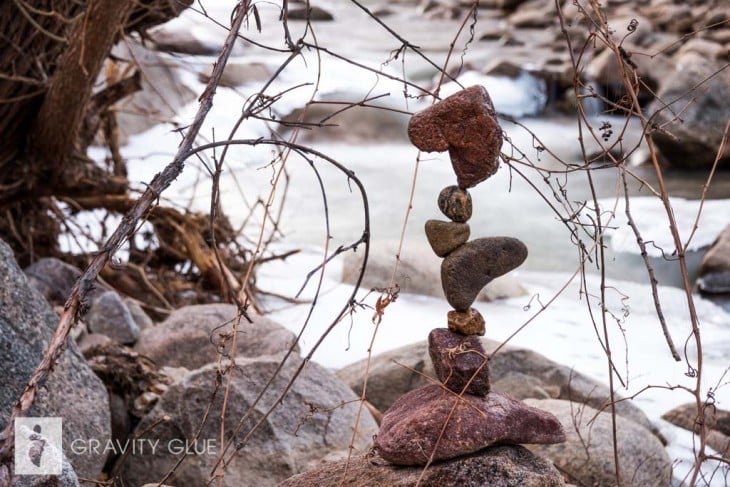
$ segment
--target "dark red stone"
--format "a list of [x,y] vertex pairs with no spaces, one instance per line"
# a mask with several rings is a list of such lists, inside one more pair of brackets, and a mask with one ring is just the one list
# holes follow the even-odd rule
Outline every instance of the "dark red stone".
[[427,152],[440,152],[448,150],[459,187],[464,188],[472,187],[491,176],[497,171],[501,146],[503,141],[502,130],[496,118],[496,112],[488,93],[484,87],[476,85],[450,96],[413,116],[409,122],[408,133],[411,142],[420,149]]
[[481,289],[494,279],[512,270],[522,264],[527,256],[527,248],[520,240],[510,237],[489,237],[472,240],[464,244],[445,257],[441,266],[441,275],[442,285],[447,301],[458,311],[468,311]]
[[479,338],[475,335],[467,336],[453,332],[445,328],[438,328],[431,331],[428,338],[429,352],[437,377],[448,388],[458,394],[465,392],[475,395],[484,396],[489,393],[490,389],[488,358],[482,346]]
[[527,405],[506,394],[491,392],[485,397],[466,394],[460,397],[439,385],[429,385],[404,394],[383,415],[380,432],[375,439],[375,445],[382,458],[392,463],[402,465],[425,465],[429,460],[436,461],[454,458],[477,451],[494,444],[551,444],[565,442],[566,436],[560,421],[550,413]]

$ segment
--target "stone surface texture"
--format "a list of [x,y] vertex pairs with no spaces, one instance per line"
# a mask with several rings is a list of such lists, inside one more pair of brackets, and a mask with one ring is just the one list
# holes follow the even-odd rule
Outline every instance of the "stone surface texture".
[[470,229],[468,224],[464,223],[437,221],[439,220],[428,220],[425,224],[425,233],[429,243],[435,254],[440,257],[444,257],[467,241],[470,235]]
[[483,336],[485,333],[485,320],[479,311],[474,308],[470,308],[468,311],[458,311],[452,310],[447,313],[447,317],[448,329],[454,332],[464,335],[476,335]]
[[560,474],[551,463],[533,454],[522,446],[497,446],[482,450],[472,455],[460,457],[450,461],[434,463],[424,471],[422,466],[410,467],[394,466],[381,460],[362,456],[338,462],[326,463],[309,472],[297,475],[279,484],[280,487],[338,487],[344,485],[350,487],[370,487],[374,486],[401,487],[411,487],[418,484],[424,487],[559,487],[565,485]]
[[478,337],[474,335],[466,336],[453,332],[445,328],[436,328],[430,332],[428,339],[429,343],[429,354],[438,379],[448,388],[458,394],[464,392],[475,395],[484,396],[490,392],[490,383],[488,358]]
[[472,453],[494,444],[555,443],[565,441],[565,433],[561,424],[552,414],[529,406],[507,395],[493,392],[484,397],[465,394],[460,397],[438,385],[433,384],[410,392],[399,398],[383,416],[380,431],[374,442],[379,453],[385,460],[398,465],[424,465],[431,459],[435,461],[445,460]]
[[464,188],[472,187],[491,176],[497,171],[501,146],[503,141],[502,130],[497,120],[494,107],[486,89],[481,86],[472,86],[449,97],[414,115],[409,122],[408,135],[412,143],[421,150],[428,152],[440,152],[448,150],[459,187]]
[[461,189],[457,186],[448,186],[441,191],[437,199],[438,206],[442,213],[455,223],[463,223],[467,221],[471,218],[473,209],[471,194],[465,189]]
[[476,239],[466,243],[451,253],[443,260],[441,268],[441,277],[444,293],[449,304],[458,311],[468,311],[477,296],[484,286],[494,279],[518,267],[527,258],[527,248],[520,240],[510,237],[488,237]]
[[87,325],[91,333],[96,333],[105,335],[122,344],[133,344],[138,338],[140,334],[140,330],[138,325],[126,304],[115,291],[106,291],[95,298],[92,302],[86,317]]
[[[3,376],[0,392],[0,426],[4,427],[12,407],[21,394],[28,380],[38,364],[58,322],[58,318],[38,291],[30,285],[26,277],[17,265],[10,247],[0,240],[0,370]],[[59,416],[63,418],[64,443],[67,447],[64,453],[78,475],[84,477],[94,477],[100,473],[106,458],[103,452],[76,454],[68,447],[75,438],[93,438],[105,443],[111,437],[108,395],[103,383],[90,369],[73,340],[68,338],[65,351],[61,355],[45,384],[39,391],[27,416]]]
[[[311,464],[333,452],[347,450],[352,440],[359,408],[356,396],[330,372],[313,362],[308,362],[284,399],[251,435],[246,445],[229,460],[226,469],[226,486],[260,486],[275,485],[289,477],[309,469]],[[200,427],[200,438],[219,439],[221,430],[220,415],[224,394],[220,391],[215,395],[217,364],[211,364],[191,372],[180,381],[170,386],[150,412],[141,420],[135,432],[143,438],[158,439],[163,445],[174,439],[193,438]],[[276,402],[301,362],[289,360],[250,414],[245,416],[281,362],[279,357],[264,356],[253,358],[237,358],[230,384],[224,430],[230,437],[243,417],[247,418],[235,438],[238,443]],[[160,480],[182,455],[159,447],[154,454],[135,455],[122,464],[121,475],[125,485],[137,485]],[[207,454],[203,447],[199,453],[188,455],[167,483],[176,486],[205,486],[218,457],[217,450]],[[377,425],[367,410],[362,410],[354,439],[353,454],[363,453],[370,447]],[[150,430],[150,426],[166,416],[170,417]],[[214,398],[209,414],[203,424],[211,398]]]
[[[527,403],[533,406],[552,413],[561,421],[567,433],[567,442],[553,445],[529,445],[530,449],[540,456],[551,460],[560,471],[569,476],[569,480],[576,485],[616,485],[616,478],[613,456],[613,439],[611,414],[607,412],[600,412],[588,406],[564,400],[545,400],[527,399]],[[672,463],[662,443],[647,429],[621,416],[617,416],[617,439],[622,486],[631,487],[665,487],[671,485],[672,473]]]
[[[232,321],[236,317],[237,309],[235,305],[226,304],[189,305],[173,311],[165,321],[142,332],[134,348],[137,352],[150,358],[159,366],[185,367],[192,370],[217,360],[219,356],[218,346],[222,346],[224,354],[230,348],[231,340],[227,338],[232,330]],[[237,355],[250,357],[286,352],[295,340],[295,335],[278,324],[266,318],[252,314],[253,323],[249,323],[242,317],[238,331],[239,335],[236,346]]]

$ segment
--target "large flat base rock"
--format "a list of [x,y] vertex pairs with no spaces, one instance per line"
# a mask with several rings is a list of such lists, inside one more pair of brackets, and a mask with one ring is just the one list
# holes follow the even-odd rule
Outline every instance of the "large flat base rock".
[[506,394],[493,392],[483,397],[469,394],[458,395],[435,383],[410,392],[401,397],[383,415],[380,431],[375,440],[375,445],[382,458],[397,465],[425,465],[430,461],[445,460],[472,453],[494,444],[553,444],[565,441],[566,436],[560,421],[550,413],[527,405]]
[[312,471],[292,477],[281,483],[278,487],[332,487],[344,485],[350,487],[366,487],[377,486],[402,487],[419,485],[426,487],[557,487],[565,485],[561,476],[551,463],[532,454],[522,446],[498,446],[483,450],[475,454],[448,461],[435,463],[426,468],[393,466],[376,457],[354,457],[340,462],[326,463]]

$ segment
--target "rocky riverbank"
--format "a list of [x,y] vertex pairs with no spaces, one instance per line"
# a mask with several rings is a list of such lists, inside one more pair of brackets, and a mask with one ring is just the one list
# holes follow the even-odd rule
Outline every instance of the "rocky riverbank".
[[[228,305],[206,305],[181,308],[160,323],[151,323],[136,311],[135,323],[143,329],[133,344],[116,333],[90,333],[89,320],[78,324],[76,340],[67,345],[77,367],[100,377],[70,376],[64,389],[77,391],[75,398],[51,388],[39,414],[61,416],[65,422],[63,451],[70,465],[84,477],[101,479],[113,474],[136,485],[160,480],[181,461],[165,483],[169,485],[197,485],[206,481],[219,456],[219,416],[224,394],[217,374],[221,354],[225,357],[236,307]],[[262,414],[273,404],[302,360],[291,334],[272,321],[255,316],[253,325],[241,323],[236,363],[230,382],[224,377],[227,393],[226,437],[246,442],[239,453],[229,457],[226,478],[232,484],[275,485],[289,477],[315,468],[336,473],[336,464],[319,465],[325,459],[332,461],[352,454],[354,471],[364,468],[357,456],[367,454],[377,429],[376,419],[399,395],[418,388],[434,376],[425,340],[344,368],[335,374],[314,363],[305,364],[302,375],[266,420]],[[512,479],[501,485],[518,485],[521,479],[543,479],[550,468],[539,456],[555,464],[566,481],[587,485],[611,483],[615,473],[605,465],[612,456],[608,389],[604,385],[531,351],[507,346],[491,356],[492,389],[526,401],[532,406],[553,412],[568,433],[568,442],[543,448],[529,447],[538,458],[519,448],[499,447],[459,461],[492,466]],[[667,485],[672,463],[662,445],[665,440],[642,411],[630,402],[619,402],[617,406],[620,453],[624,467],[633,473],[634,485]],[[2,336],[8,336],[8,325],[27,338],[33,326],[50,331],[56,321],[47,302],[15,265],[10,254],[3,252],[2,266],[6,287],[16,299],[4,299],[0,307]],[[14,346],[1,365],[6,370],[17,370],[15,363],[37,363],[47,337],[37,337],[35,351],[29,354]],[[64,293],[62,274],[77,272],[65,265],[47,266],[46,281],[56,288],[40,287],[48,298]],[[7,376],[2,410],[4,414],[29,375],[29,371]],[[367,475],[398,480],[395,485],[406,485],[417,472],[406,469],[397,472],[380,465]],[[258,405],[254,405],[286,352],[293,353]],[[360,411],[357,399],[367,372],[368,382],[367,407]],[[107,329],[123,329],[125,322],[110,314]],[[491,355],[500,343],[482,339],[484,350]],[[150,449],[152,445],[176,445],[183,441],[186,449]],[[19,316],[19,309],[39,309],[34,318]],[[284,485],[304,485],[317,472]],[[106,448],[78,449],[93,440]],[[53,384],[64,373],[61,367],[53,373]],[[588,451],[581,438],[592,437]],[[127,454],[115,450],[134,444]],[[444,475],[437,466],[429,475]],[[258,421],[253,437],[247,434]]]

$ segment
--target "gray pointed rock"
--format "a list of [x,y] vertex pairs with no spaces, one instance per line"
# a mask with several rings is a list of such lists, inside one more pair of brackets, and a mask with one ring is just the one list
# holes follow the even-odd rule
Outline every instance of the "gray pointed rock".
[[522,264],[527,256],[527,248],[520,240],[510,237],[487,237],[467,242],[451,253],[443,261],[441,267],[441,277],[443,289],[447,300],[452,307],[458,311],[468,311],[481,289],[495,278],[507,273]]

